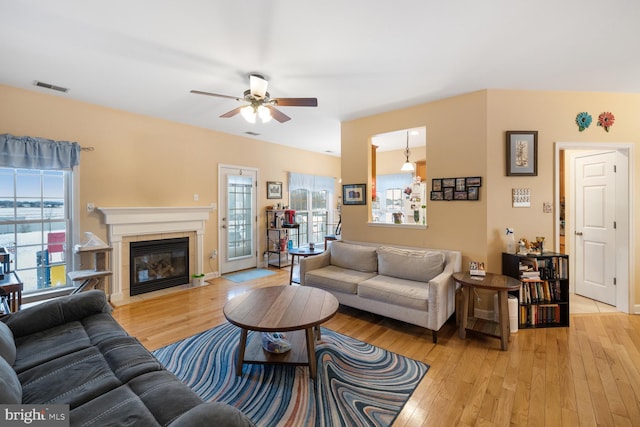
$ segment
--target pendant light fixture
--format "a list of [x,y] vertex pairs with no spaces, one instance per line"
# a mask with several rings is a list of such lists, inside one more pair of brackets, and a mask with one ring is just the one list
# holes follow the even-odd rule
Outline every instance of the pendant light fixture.
[[409,132],[407,132],[406,145],[405,154],[406,160],[404,164],[402,165],[401,170],[403,172],[414,172],[415,168],[414,164],[409,161],[409,157],[410,153],[409,148]]

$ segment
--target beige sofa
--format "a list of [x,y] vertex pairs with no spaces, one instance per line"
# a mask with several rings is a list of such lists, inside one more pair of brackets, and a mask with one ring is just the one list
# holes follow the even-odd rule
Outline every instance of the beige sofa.
[[333,293],[341,304],[420,326],[432,330],[433,342],[437,343],[437,332],[455,311],[455,298],[456,284],[451,274],[461,270],[461,253],[457,251],[406,247],[358,242],[334,241],[323,254],[300,259],[300,285],[317,287]]

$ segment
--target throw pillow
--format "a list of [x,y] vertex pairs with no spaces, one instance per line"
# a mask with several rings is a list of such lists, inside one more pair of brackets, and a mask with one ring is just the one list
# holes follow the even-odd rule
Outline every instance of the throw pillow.
[[16,348],[13,334],[11,330],[5,323],[0,321],[0,356],[5,359],[10,366],[15,363],[16,355]]
[[428,282],[443,271],[445,258],[443,252],[431,251],[425,251],[402,249],[390,247],[380,247],[378,250],[378,270],[379,274],[397,278],[422,282]]
[[22,403],[22,391],[21,384],[15,371],[7,362],[4,358],[0,358],[0,402],[3,404],[18,404]]

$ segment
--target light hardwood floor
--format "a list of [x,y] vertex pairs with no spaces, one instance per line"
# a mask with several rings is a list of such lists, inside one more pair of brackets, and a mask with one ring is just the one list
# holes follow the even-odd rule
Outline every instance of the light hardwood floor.
[[[511,335],[509,351],[499,351],[499,340],[471,334],[464,341],[458,338],[454,322],[450,320],[439,333],[437,345],[431,343],[431,332],[422,328],[352,309],[341,307],[336,316],[323,325],[341,333],[429,364],[431,368],[395,421],[394,426],[619,426],[640,426],[640,317],[618,313],[572,314],[569,328],[556,328],[523,330]],[[211,280],[209,286],[179,291],[116,308],[113,315],[127,331],[138,338],[150,351],[225,322],[222,309],[226,301],[236,295],[256,287],[288,284],[289,270],[283,269],[265,278],[243,283],[234,283],[223,278]]]

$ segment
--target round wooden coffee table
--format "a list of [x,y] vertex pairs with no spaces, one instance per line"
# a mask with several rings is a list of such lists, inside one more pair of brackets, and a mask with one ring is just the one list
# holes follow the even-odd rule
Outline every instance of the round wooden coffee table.
[[[276,286],[256,289],[240,295],[227,302],[222,311],[229,322],[241,328],[240,340],[236,365],[236,375],[241,375],[243,363],[260,364],[281,364],[308,365],[311,379],[316,377],[315,340],[321,338],[319,325],[334,316],[339,306],[337,299],[330,293],[316,288],[300,286]],[[287,339],[291,344],[291,350],[284,353],[270,353],[262,348],[261,334],[253,333],[248,340],[248,331],[269,332],[286,332]]]

